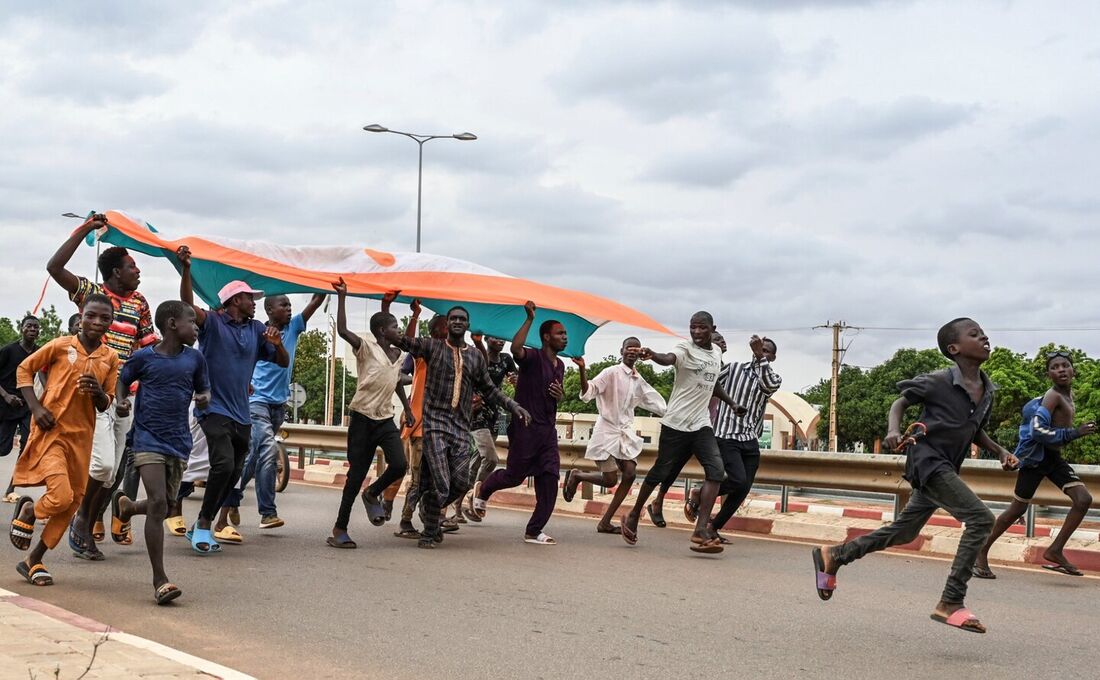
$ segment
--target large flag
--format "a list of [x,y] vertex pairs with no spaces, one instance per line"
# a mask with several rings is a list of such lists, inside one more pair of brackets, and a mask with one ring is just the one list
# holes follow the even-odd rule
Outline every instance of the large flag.
[[409,303],[417,297],[426,308],[442,315],[455,305],[462,305],[469,311],[472,330],[509,340],[526,317],[523,305],[530,299],[539,307],[529,341],[539,343],[537,328],[544,320],[555,319],[564,324],[570,337],[564,356],[582,356],[587,339],[600,325],[616,322],[671,335],[671,331],[644,313],[602,297],[513,277],[464,260],[423,253],[390,253],[352,245],[330,246],[288,246],[259,241],[195,235],[169,241],[151,230],[144,221],[117,211],[108,211],[108,228],[99,236],[102,241],[154,256],[166,257],[179,270],[174,252],[180,245],[187,245],[192,253],[192,273],[194,292],[211,307],[218,306],[217,293],[227,282],[240,279],[270,295],[294,293],[332,293],[331,283],[341,276],[347,284],[349,295],[379,299],[388,291],[400,290],[399,302]]

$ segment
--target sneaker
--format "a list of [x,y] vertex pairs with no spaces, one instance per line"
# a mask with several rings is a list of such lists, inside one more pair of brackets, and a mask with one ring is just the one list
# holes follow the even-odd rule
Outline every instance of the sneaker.
[[261,529],[270,529],[284,526],[284,521],[280,519],[277,515],[268,515],[262,517],[259,527]]

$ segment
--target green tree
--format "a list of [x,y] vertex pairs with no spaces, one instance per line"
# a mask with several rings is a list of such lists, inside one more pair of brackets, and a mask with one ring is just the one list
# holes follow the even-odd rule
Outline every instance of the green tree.
[[[307,398],[305,404],[298,409],[299,421],[311,420],[323,423],[327,388],[326,377],[326,365],[329,360],[330,347],[328,334],[324,330],[314,329],[302,334],[299,339],[296,351],[292,381],[301,385],[306,390]],[[355,391],[355,379],[345,369],[343,359],[338,357],[336,361],[334,408],[334,422],[328,424],[336,424],[340,414],[341,375],[345,381],[344,400],[345,413]]]
[[[41,325],[41,330],[37,343],[41,345],[60,336],[63,330],[68,330],[63,327],[64,320],[59,317],[55,307],[52,305],[39,311],[38,317]],[[5,317],[0,317],[0,346],[19,340],[20,335],[18,327],[20,321],[31,312],[27,311],[24,315],[16,319]]]

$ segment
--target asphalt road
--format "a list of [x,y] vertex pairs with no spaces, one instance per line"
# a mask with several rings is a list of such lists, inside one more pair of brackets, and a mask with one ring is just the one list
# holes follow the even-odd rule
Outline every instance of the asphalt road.
[[[816,597],[807,545],[742,536],[720,557],[689,553],[686,532],[642,525],[640,545],[631,548],[616,536],[596,535],[591,519],[555,517],[548,529],[561,543],[552,547],[531,546],[520,541],[527,513],[491,507],[485,523],[465,526],[434,551],[417,550],[415,542],[392,537],[393,525],[371,528],[360,505],[353,516],[351,534],[361,545],[357,550],[335,550],[323,544],[338,504],[338,490],[295,484],[277,498],[286,528],[260,533],[251,492],[242,511],[246,543],[212,556],[194,556],[183,539],[171,538],[166,549],[168,572],[185,593],[172,607],[153,606],[151,577],[140,534],[133,547],[104,546],[107,561],[87,564],[61,548],[46,557],[58,585],[37,589],[21,581],[13,567],[20,553],[3,540],[0,586],[263,678],[536,678],[665,677],[727,674],[739,678],[775,678],[1096,677],[1096,603],[1100,581],[1001,567],[997,582],[974,581],[968,603],[991,629],[985,637],[955,630],[928,620],[948,570],[946,561],[876,554],[842,571],[837,597],[825,604]],[[13,461],[0,459],[0,475],[6,480]],[[199,503],[189,500],[184,513],[193,520]]]

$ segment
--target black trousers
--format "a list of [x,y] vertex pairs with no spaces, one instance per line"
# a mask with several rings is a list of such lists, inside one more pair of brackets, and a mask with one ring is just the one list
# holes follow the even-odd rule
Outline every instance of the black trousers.
[[725,497],[720,509],[713,519],[713,525],[716,530],[722,529],[748,496],[754,482],[760,463],[760,452],[758,440],[741,441],[730,439],[718,438],[718,447],[721,454],[727,477],[720,487],[719,494]]
[[25,445],[27,439],[29,435],[30,421],[30,413],[23,416],[4,420],[0,420],[0,457],[7,456],[13,448],[16,433],[18,432],[20,436],[21,445]]
[[221,414],[208,414],[201,419],[200,425],[206,437],[209,453],[210,468],[199,517],[212,522],[224,501],[239,480],[250,445],[251,425],[239,423]]
[[349,423],[347,453],[349,465],[335,527],[347,530],[352,508],[373,462],[376,450],[381,447],[386,463],[386,470],[368,488],[368,493],[379,498],[384,490],[394,482],[403,478],[407,470],[407,463],[399,430],[392,419],[375,420],[353,411]]

